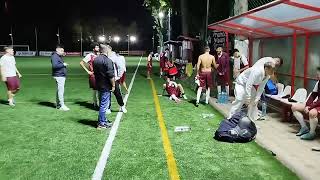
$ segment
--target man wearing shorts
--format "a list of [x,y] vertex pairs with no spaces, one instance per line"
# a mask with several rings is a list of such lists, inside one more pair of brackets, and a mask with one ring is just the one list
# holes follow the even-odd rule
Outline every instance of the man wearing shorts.
[[176,82],[170,80],[170,78],[167,78],[167,80],[166,84],[163,84],[163,90],[167,90],[166,91],[170,97],[169,98],[170,100],[174,100],[177,103],[179,103],[181,100],[178,98],[182,97],[186,100],[187,98],[185,94],[185,92],[181,84],[177,84]]
[[206,90],[206,103],[207,105],[209,100],[210,94],[210,87],[211,89],[213,85],[212,76],[212,66],[214,66],[214,68],[218,68],[220,64],[216,64],[215,57],[211,55],[210,54],[210,49],[207,45],[205,48],[205,53],[199,56],[197,64],[197,76],[200,82],[200,86],[197,91],[196,107],[200,106],[199,105],[200,98],[203,88],[207,89]]
[[[99,97],[98,92],[96,88],[95,75],[94,77],[93,64],[94,60],[99,54],[99,45],[97,44],[96,43],[93,47],[93,52],[88,54],[80,63],[80,64],[84,70],[88,73],[89,77],[89,86],[93,91],[93,106],[96,107],[94,108],[99,107]],[[85,64],[88,64],[88,68],[87,68]]]
[[[317,70],[317,76],[318,80],[313,90],[306,103],[305,104],[299,103],[293,104],[292,106],[292,110],[293,114],[298,121],[301,126],[301,127],[300,131],[295,135],[299,136],[303,140],[312,140],[315,138],[316,134],[315,130],[318,124],[318,116],[320,112],[320,82],[319,84],[320,78],[320,67],[318,67]],[[307,126],[302,113],[304,113],[308,115],[310,124],[310,130]]]
[[[19,91],[20,87],[20,82],[19,78],[23,77],[22,76],[18,70],[16,66],[16,62],[14,56],[14,51],[13,47],[9,46],[4,48],[5,54],[0,59],[0,69],[2,80],[2,81],[6,83],[7,89],[7,93],[9,105],[12,107],[16,106],[15,105],[14,97],[17,92]],[[17,76],[18,74],[18,78]]]
[[217,87],[218,93],[221,93],[221,86],[225,86],[225,90],[228,96],[229,94],[229,72],[230,74],[229,67],[229,63],[230,59],[228,54],[224,52],[222,47],[218,47],[216,50],[217,54],[217,62],[219,65],[219,67],[217,69]]

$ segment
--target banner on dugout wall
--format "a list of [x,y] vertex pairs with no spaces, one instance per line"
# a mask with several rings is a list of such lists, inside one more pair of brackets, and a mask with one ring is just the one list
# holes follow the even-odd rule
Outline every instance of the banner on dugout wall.
[[34,56],[36,55],[36,52],[34,51],[16,51],[15,54],[15,56],[31,56],[29,57]]
[[79,52],[65,52],[65,55],[68,56],[79,56],[82,54]]
[[51,51],[40,51],[39,54],[39,56],[51,56],[53,52]]

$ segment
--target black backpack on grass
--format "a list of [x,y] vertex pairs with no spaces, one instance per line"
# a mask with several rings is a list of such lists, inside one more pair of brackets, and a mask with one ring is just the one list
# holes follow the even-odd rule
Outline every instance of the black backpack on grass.
[[229,119],[225,119],[221,122],[219,127],[216,131],[214,135],[214,139],[218,141],[220,141],[232,143],[244,143],[249,142],[255,139],[257,132],[257,130],[254,122],[250,121],[248,117],[247,118],[247,113],[242,111],[242,112],[237,113],[234,115]]

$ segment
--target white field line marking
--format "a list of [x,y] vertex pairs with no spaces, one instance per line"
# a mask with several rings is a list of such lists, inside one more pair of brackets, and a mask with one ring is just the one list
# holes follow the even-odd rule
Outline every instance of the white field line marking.
[[[118,112],[115,120],[113,124],[108,138],[107,139],[104,147],[100,157],[93,174],[92,176],[92,180],[101,180],[103,175],[104,170],[106,166],[111,150],[111,148],[117,132],[121,118],[122,118],[123,112]],[[134,74],[131,80],[131,82],[128,89],[128,94],[125,96],[124,101],[125,106],[126,104],[131,91],[135,78],[137,72],[141,62],[142,59],[142,55],[141,57],[138,64]]]

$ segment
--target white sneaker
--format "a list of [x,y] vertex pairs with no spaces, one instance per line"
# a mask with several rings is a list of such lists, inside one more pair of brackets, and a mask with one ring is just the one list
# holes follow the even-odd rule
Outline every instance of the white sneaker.
[[188,99],[186,95],[185,94],[182,96],[186,101]]
[[65,105],[61,107],[60,106],[59,110],[64,111],[69,111],[70,109],[66,106]]
[[12,99],[8,100],[9,104],[9,106],[14,107],[15,107],[15,103],[14,100],[10,100]]
[[120,107],[120,111],[124,113],[127,113],[127,108],[126,110],[125,106],[121,106],[123,107]]
[[111,114],[112,113],[110,109],[107,109],[106,112],[106,114]]

